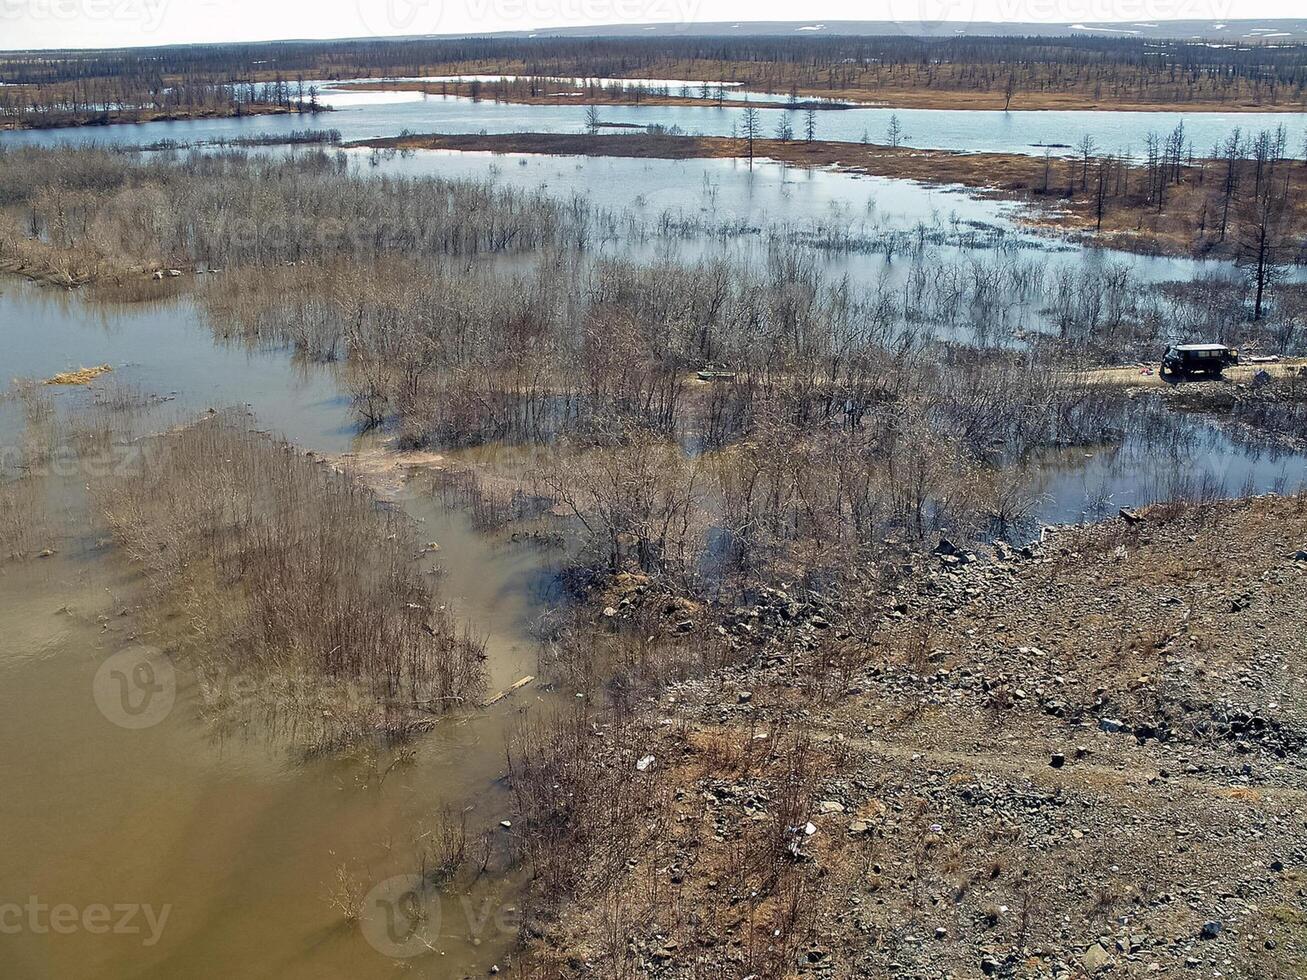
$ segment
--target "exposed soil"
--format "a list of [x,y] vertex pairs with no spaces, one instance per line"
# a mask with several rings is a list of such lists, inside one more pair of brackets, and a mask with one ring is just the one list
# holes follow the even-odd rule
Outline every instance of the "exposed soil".
[[1177,380],[1159,375],[1159,365],[1154,363],[1128,366],[1098,368],[1082,373],[1080,377],[1092,383],[1113,384],[1153,387],[1179,387],[1224,381],[1240,384],[1250,383],[1259,372],[1264,372],[1273,378],[1286,378],[1299,376],[1307,366],[1307,358],[1285,358],[1261,363],[1248,361],[1225,369],[1221,379],[1199,378]]
[[[545,976],[1069,977],[1135,975],[1295,978],[1307,974],[1307,703],[1298,695],[1307,655],[1307,497],[1254,499],[1190,509],[1163,506],[1096,525],[1046,531],[1043,545],[979,556],[943,545],[935,557],[909,559],[863,593],[839,597],[771,589],[732,611],[678,606],[666,615],[666,631],[690,647],[726,643],[734,652],[730,667],[672,685],[638,711],[640,722],[594,732],[640,789],[642,805],[614,862],[603,851],[559,921],[540,931],[535,950]],[[614,630],[649,630],[641,610],[665,601],[639,584],[606,614]]]
[[382,499],[393,500],[397,499],[414,471],[437,469],[444,465],[447,457],[443,453],[423,450],[415,451],[396,450],[392,440],[378,440],[363,446],[356,451],[325,458],[329,464],[367,486]]

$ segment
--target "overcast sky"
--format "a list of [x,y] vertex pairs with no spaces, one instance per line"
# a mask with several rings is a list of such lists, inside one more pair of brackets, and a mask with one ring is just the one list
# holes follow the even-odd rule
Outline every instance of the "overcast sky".
[[621,23],[636,24],[763,20],[794,21],[801,14],[817,25],[822,20],[897,20],[919,25],[947,21],[998,21],[1064,23],[1117,21],[1146,22],[1180,19],[1286,18],[1303,16],[1302,0],[861,0],[651,0],[0,0],[0,49],[109,46],[293,38],[313,38],[531,30],[537,28]]

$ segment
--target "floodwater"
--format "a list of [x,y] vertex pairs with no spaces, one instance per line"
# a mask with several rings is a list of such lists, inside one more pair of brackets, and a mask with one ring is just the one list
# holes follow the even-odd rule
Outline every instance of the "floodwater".
[[631,211],[651,221],[663,214],[701,218],[711,223],[734,223],[755,227],[772,224],[807,229],[825,223],[854,223],[909,229],[919,223],[980,222],[1016,234],[1017,203],[981,198],[958,186],[930,185],[907,180],[791,166],[759,157],[751,169],[745,159],[700,159],[682,160],[437,150],[374,154],[365,149],[346,150],[356,169],[405,176],[437,176],[447,179],[489,180],[498,185],[526,191],[539,188],[558,198],[585,197],[598,207],[616,212]]
[[[87,513],[77,472],[51,479],[50,499],[58,511],[50,558],[0,566],[0,834],[0,910],[42,921],[0,942],[0,976],[277,977],[462,977],[504,965],[514,941],[516,878],[502,868],[504,737],[520,709],[549,695],[531,686],[475,718],[451,718],[414,743],[411,761],[380,748],[306,759],[262,727],[220,737],[201,716],[208,688],[178,664],[174,706],[148,728],[130,728],[101,698],[100,670],[110,658],[140,643],[132,614],[143,585]],[[108,362],[115,380],[170,399],[150,415],[159,425],[232,404],[248,406],[261,425],[318,454],[365,451],[333,366],[301,363],[284,351],[217,341],[191,299],[121,307],[91,305],[80,296],[0,277],[0,382]],[[378,158],[378,171],[479,178],[566,195],[586,192],[602,207],[706,215],[715,220],[806,230],[856,214],[867,230],[982,227],[1046,252],[1051,263],[1126,262],[1141,278],[1189,278],[1202,264],[1069,249],[1017,229],[1012,205],[902,181],[730,161],[665,161],[422,153]],[[1186,419],[1179,439],[1131,435],[1118,446],[1050,453],[1028,462],[1040,490],[1037,522],[1076,521],[1198,486],[1230,494],[1295,487],[1307,474],[1307,456],[1246,447],[1207,421]],[[530,625],[552,600],[555,578],[548,554],[481,536],[422,493],[403,492],[401,503],[442,550],[424,560],[443,567],[442,593],[473,632],[486,638],[492,690],[536,671]],[[489,830],[500,863],[472,887],[440,897],[429,948],[400,947],[346,917],[370,889],[415,870],[417,843],[444,804],[470,808],[469,827]],[[343,93],[339,110],[311,122],[341,129],[348,139],[413,131],[581,130],[583,108],[506,106],[406,93]],[[1175,125],[1167,114],[901,112],[911,142],[965,149],[1030,149],[1031,139],[1074,142],[1089,128],[1104,145]],[[308,124],[300,117],[257,117],[0,135],[0,146],[61,141],[139,143],[285,132]],[[604,118],[729,133],[740,112],[707,107],[605,109]],[[50,906],[87,909],[133,907],[132,931],[51,930]],[[884,129],[889,110],[859,109],[821,114],[821,136],[852,139]],[[1255,128],[1293,119],[1185,116],[1199,147],[1236,125]],[[883,255],[831,255],[829,265],[861,281],[883,274],[890,263]],[[0,402],[0,443],[6,461],[20,437],[19,406]],[[54,403],[64,409],[89,398],[85,391],[58,390]],[[353,151],[354,166],[371,169],[371,154]]]
[[[830,228],[859,237],[927,232],[944,243],[934,251],[943,260],[975,260],[1001,244],[1006,254],[1033,252],[1055,272],[1058,268],[1099,269],[1109,265],[1125,267],[1140,282],[1186,281],[1210,272],[1235,273],[1232,261],[1158,256],[1072,245],[1060,236],[1038,233],[1018,222],[1024,206],[1018,202],[984,197],[958,185],[940,185],[826,169],[797,167],[760,158],[752,165],[737,159],[672,160],[444,150],[377,152],[359,148],[344,151],[358,173],[474,180],[523,191],[539,189],[558,199],[580,198],[615,214],[632,214],[651,227],[667,220],[700,222],[705,227],[739,229],[735,244],[747,253],[750,245],[748,233],[769,229],[811,241]],[[884,280],[900,286],[909,264],[877,251],[825,250],[821,260],[833,276],[847,274],[854,283]],[[724,245],[715,239],[706,246],[689,238],[672,244],[660,243],[661,253],[690,258],[705,252],[719,253]],[[1307,270],[1295,268],[1286,272],[1294,280],[1307,276]]]
[[[1157,502],[1181,499],[1195,500],[1251,494],[1293,492],[1307,485],[1307,453],[1254,439],[1240,439],[1211,420],[1190,416],[1171,416],[1167,439],[1156,433],[1129,433],[1120,443],[1108,446],[1075,448],[1041,453],[1027,464],[1039,502],[1030,524],[1067,523],[1102,520],[1123,507],[1136,508]],[[1151,406],[1140,405],[1141,411],[1157,410]]]
[[[861,106],[817,113],[817,137],[832,141],[886,143],[891,117],[899,118],[905,145],[935,149],[1069,155],[1085,135],[1092,137],[1099,153],[1129,153],[1142,157],[1148,133],[1168,134],[1181,124],[1197,153],[1205,154],[1237,127],[1246,133],[1284,125],[1289,133],[1289,153],[1300,153],[1304,114],[1279,113],[1192,113],[1048,110],[1019,111],[895,109]],[[404,91],[360,92],[346,83],[322,83],[321,103],[334,109],[316,116],[276,115],[0,133],[0,146],[76,143],[146,144],[166,139],[186,142],[281,134],[310,126],[338,129],[346,141],[396,136],[402,132],[485,133],[534,132],[577,133],[586,131],[585,104],[533,106]],[[669,106],[601,106],[602,121],[637,127],[675,127],[687,134],[730,136],[740,131],[744,108],[709,105]],[[785,112],[795,132],[802,132],[802,111],[787,109],[776,95],[773,101],[758,100],[765,134],[773,134]]]
[[[306,759],[260,727],[222,738],[201,715],[212,684],[178,665],[175,704],[155,725],[134,730],[103,699],[102,667],[114,656],[139,646],[134,615],[119,615],[140,598],[142,584],[80,505],[77,473],[53,497],[65,504],[52,558],[0,565],[0,775],[0,830],[11,845],[0,850],[0,906],[19,906],[35,925],[0,943],[0,975],[40,978],[76,976],[389,977],[402,967],[415,977],[481,976],[494,964],[505,968],[516,937],[518,877],[504,868],[503,820],[509,809],[501,775],[506,732],[522,708],[550,696],[530,685],[479,717],[449,719],[413,743],[413,757],[392,769],[394,750],[362,750]],[[182,418],[213,405],[246,403],[264,425],[320,453],[366,450],[370,443],[356,435],[330,367],[298,364],[283,350],[250,351],[217,341],[190,300],[119,309],[94,307],[73,295],[6,279],[0,302],[0,342],[7,375],[40,377],[68,367],[110,361],[114,380],[177,397],[161,410]],[[1035,463],[1041,494],[1037,522],[1075,521],[1176,488],[1168,475],[1179,466],[1193,485],[1220,485],[1226,493],[1293,486],[1307,474],[1307,457],[1245,450],[1214,426],[1190,420],[1187,438],[1049,455]],[[423,539],[439,542],[443,593],[464,623],[487,640],[492,691],[535,671],[530,623],[551,601],[554,577],[545,555],[479,535],[425,494],[401,496]],[[477,883],[427,898],[435,927],[420,949],[391,942],[368,916],[353,923],[342,909],[369,906],[366,894],[416,870],[421,839],[445,804],[469,808],[468,826],[489,833],[498,863]],[[64,935],[42,929],[53,906],[84,910],[136,908],[130,931],[102,935],[81,926]],[[0,435],[12,446],[19,425],[14,404],[0,405]],[[55,402],[67,407],[87,394],[62,390]]]
[[[71,548],[52,559],[10,567],[0,579],[0,618],[7,640],[0,660],[1,824],[7,845],[0,853],[0,904],[148,906],[167,918],[139,932],[100,935],[81,927],[65,935],[42,932],[39,919],[0,945],[0,975],[27,978],[118,976],[333,977],[392,977],[399,961],[374,947],[334,902],[338,869],[344,868],[353,888],[339,890],[356,906],[372,886],[417,869],[416,842],[442,804],[476,807],[468,824],[495,826],[507,803],[493,780],[502,767],[504,711],[473,723],[450,722],[415,743],[415,758],[381,777],[391,756],[360,753],[300,762],[275,741],[215,739],[198,718],[196,682],[179,672],[176,704],[166,718],[143,731],[125,728],[99,710],[97,668],[132,643],[129,620],[117,616],[139,587],[112,557],[89,548]],[[446,898],[438,951],[407,963],[413,976],[443,978],[486,972],[517,938],[494,922],[461,919],[461,895]],[[472,909],[513,907],[512,878],[488,877],[467,896]],[[480,564],[482,580],[507,585],[513,561]],[[468,611],[497,615],[494,607]]]
[[[413,743],[411,759],[379,746],[306,760],[279,731],[256,724],[237,734],[217,732],[201,714],[209,698],[244,679],[199,677],[177,663],[171,710],[138,730],[105,694],[105,664],[142,644],[131,610],[144,586],[89,516],[80,492],[82,474],[60,470],[47,487],[53,515],[49,558],[0,564],[0,786],[0,905],[25,926],[0,944],[0,976],[32,978],[82,976],[389,977],[400,967],[421,978],[481,975],[506,959],[516,939],[518,877],[505,871],[503,759],[506,733],[521,709],[542,697],[530,686],[481,715],[448,719]],[[210,404],[246,403],[263,424],[320,453],[364,449],[327,369],[299,367],[282,351],[247,352],[216,343],[188,301],[117,311],[97,310],[73,296],[6,279],[0,302],[0,342],[7,376],[41,376],[73,364],[112,361],[114,380],[155,392],[177,392],[151,423],[192,415]],[[550,597],[555,577],[544,553],[495,543],[421,493],[404,492],[400,502],[420,524],[420,538],[442,545],[425,563],[442,568],[442,595],[469,629],[485,639],[492,691],[537,671],[529,627]],[[416,871],[422,842],[443,806],[468,807],[467,826],[492,840],[491,872],[471,885],[428,897],[421,948],[390,943],[365,898],[373,888]],[[91,913],[90,926],[55,932],[49,914],[54,905]],[[21,426],[16,404],[0,404],[0,441],[13,448]],[[125,928],[101,930],[98,908],[136,908]],[[62,389],[55,403],[66,408],[89,395]],[[343,910],[371,909],[357,924]]]

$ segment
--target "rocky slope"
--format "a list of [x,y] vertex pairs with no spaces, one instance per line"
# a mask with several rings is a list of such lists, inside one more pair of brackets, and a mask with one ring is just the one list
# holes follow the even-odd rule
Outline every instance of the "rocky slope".
[[[1090,527],[1050,529],[1036,548],[978,556],[944,545],[928,560],[906,558],[856,597],[831,598],[775,589],[732,611],[654,608],[673,643],[722,649],[726,668],[667,687],[603,746],[611,763],[648,782],[644,809],[613,846],[625,862],[598,861],[568,913],[538,936],[539,960],[547,974],[682,977],[1073,977],[1086,976],[1307,977],[1307,698],[1307,497],[1149,510]],[[639,588],[607,611],[611,629],[649,631]]]

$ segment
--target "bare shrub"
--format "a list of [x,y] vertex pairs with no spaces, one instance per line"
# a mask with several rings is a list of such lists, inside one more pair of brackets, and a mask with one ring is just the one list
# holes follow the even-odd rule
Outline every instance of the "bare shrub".
[[177,639],[197,667],[223,680],[239,674],[256,679],[257,709],[303,708],[310,740],[330,744],[378,730],[398,735],[430,724],[431,717],[484,691],[480,644],[459,632],[446,609],[436,601],[409,560],[415,549],[404,515],[382,506],[358,483],[250,430],[240,416],[227,413],[154,438],[145,473],[129,478],[108,476],[93,487],[98,505],[127,554],[144,568],[161,610],[180,612],[186,630]]

